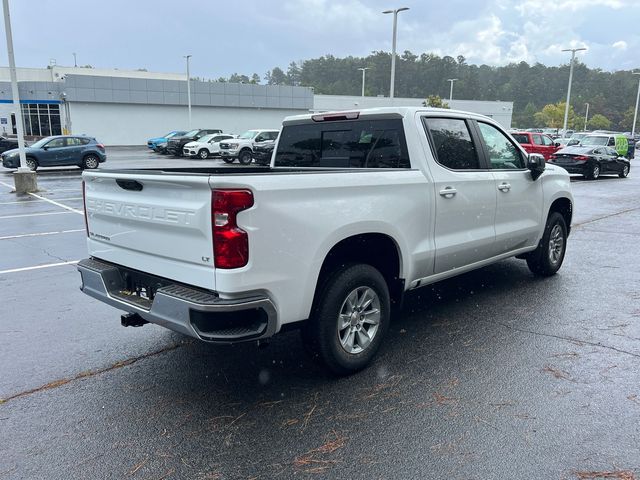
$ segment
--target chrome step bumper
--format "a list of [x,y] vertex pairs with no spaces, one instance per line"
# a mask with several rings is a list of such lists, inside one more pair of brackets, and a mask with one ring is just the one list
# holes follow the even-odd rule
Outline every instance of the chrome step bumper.
[[155,291],[151,299],[137,295],[125,289],[124,275],[133,272],[126,268],[97,259],[90,258],[80,261],[77,266],[82,278],[81,290],[88,295],[121,310],[138,314],[147,321],[202,340],[217,343],[231,343],[266,338],[272,336],[277,330],[277,311],[271,300],[266,295],[254,295],[232,300],[219,298],[216,293],[191,287],[141,273],[146,278],[157,278],[159,287]]

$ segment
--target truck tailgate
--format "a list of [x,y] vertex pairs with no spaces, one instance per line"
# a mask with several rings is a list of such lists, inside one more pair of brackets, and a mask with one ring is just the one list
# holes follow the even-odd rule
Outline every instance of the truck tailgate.
[[104,172],[87,172],[83,173],[88,230],[88,249],[91,256],[133,269],[208,289],[215,289],[215,277],[212,246],[211,211],[211,192],[208,175],[170,175],[158,173],[112,173]]

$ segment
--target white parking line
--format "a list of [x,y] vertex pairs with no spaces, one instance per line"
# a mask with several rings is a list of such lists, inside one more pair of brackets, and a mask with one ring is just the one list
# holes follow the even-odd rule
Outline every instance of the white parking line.
[[75,229],[71,230],[68,230],[51,232],[47,232],[35,233],[15,235],[0,237],[0,240],[16,239],[17,238],[32,237],[52,235],[59,234],[70,233],[85,232],[85,229]]
[[[41,200],[48,202],[57,206],[78,214],[83,215],[84,215],[84,212],[65,205],[38,195],[34,193],[27,193],[30,195]],[[0,184],[1,184],[10,188],[14,188],[12,186],[3,182],[0,182]]]
[[65,211],[63,212],[48,212],[38,213],[24,214],[12,215],[0,216],[0,219],[8,219],[26,217],[42,216],[53,215],[57,215],[73,213],[75,212]]
[[[45,201],[47,200],[32,200],[26,201],[21,201],[0,202],[0,205],[21,204],[22,203],[32,203]],[[63,198],[55,199],[58,201],[65,201],[82,200],[82,197],[72,197],[70,198]]]
[[0,271],[0,274],[14,273],[33,270],[60,266],[77,264],[80,261],[78,260],[74,261],[62,262],[57,263],[47,264],[28,267],[24,267],[20,268],[5,270]]

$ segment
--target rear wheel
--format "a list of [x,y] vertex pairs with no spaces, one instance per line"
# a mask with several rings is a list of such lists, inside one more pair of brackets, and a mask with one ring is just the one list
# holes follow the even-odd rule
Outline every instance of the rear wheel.
[[563,216],[557,212],[552,212],[548,217],[543,236],[536,250],[528,254],[526,258],[527,264],[532,273],[539,276],[550,276],[555,274],[560,268],[563,262],[566,250],[567,236],[567,227]]
[[26,160],[26,165],[30,170],[35,171],[37,170],[38,166],[38,162],[32,157],[27,157]]
[[238,157],[239,162],[244,165],[247,165],[251,163],[252,159],[252,152],[249,150],[245,150],[241,151]]
[[207,159],[209,155],[209,153],[207,149],[201,149],[198,153],[199,158],[203,159]]
[[234,158],[224,157],[222,157],[222,159],[225,163],[230,164],[234,162]]
[[379,271],[370,265],[362,264],[349,264],[334,272],[322,286],[314,309],[302,332],[303,339],[312,352],[318,356],[329,370],[338,375],[347,375],[363,369],[372,361],[382,342],[390,321],[390,299],[387,284]]
[[621,178],[625,178],[628,176],[630,169],[629,165],[624,165],[622,170],[620,171],[619,176]]
[[93,155],[88,155],[83,159],[82,168],[87,169],[95,169],[97,168],[99,164],[99,160],[97,156]]

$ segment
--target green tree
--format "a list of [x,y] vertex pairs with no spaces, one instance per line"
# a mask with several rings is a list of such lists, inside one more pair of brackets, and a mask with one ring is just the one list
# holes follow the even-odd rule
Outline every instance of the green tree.
[[[623,113],[623,119],[620,125],[620,130],[628,131],[632,131],[633,127],[633,123],[634,115],[635,110],[634,107],[630,107]],[[638,129],[636,125],[636,132]]]
[[[566,102],[559,102],[555,104],[548,104],[539,112],[534,115],[534,118],[539,125],[551,128],[562,128],[564,121],[564,115]],[[567,128],[575,128],[575,113],[572,106],[570,106],[568,116]]]
[[423,101],[423,105],[429,107],[448,109],[449,109],[449,105],[445,102],[444,102],[440,96],[436,95],[429,95],[425,101]]
[[588,123],[588,127],[593,130],[608,130],[611,126],[611,122],[608,118],[601,114],[595,114],[589,119]]
[[275,67],[269,72],[265,75],[265,79],[268,85],[287,85],[288,79],[286,75],[282,69],[278,67]]

